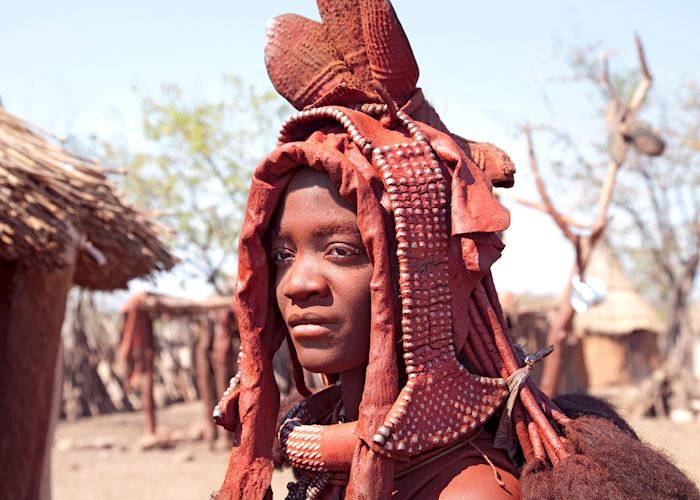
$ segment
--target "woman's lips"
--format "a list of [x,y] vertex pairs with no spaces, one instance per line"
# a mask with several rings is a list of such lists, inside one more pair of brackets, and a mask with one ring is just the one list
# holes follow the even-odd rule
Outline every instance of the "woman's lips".
[[302,315],[294,314],[289,317],[287,324],[288,323],[290,334],[297,338],[311,338],[323,336],[330,333],[333,322],[326,318],[313,314]]
[[290,334],[297,338],[311,338],[320,337],[326,335],[330,332],[330,328],[325,324],[315,324],[310,323],[306,324],[299,324],[290,328]]

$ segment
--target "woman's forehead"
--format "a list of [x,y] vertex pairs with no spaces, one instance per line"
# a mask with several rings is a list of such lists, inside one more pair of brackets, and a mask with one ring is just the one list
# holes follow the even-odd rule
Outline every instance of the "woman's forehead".
[[291,201],[298,204],[309,204],[309,210],[313,209],[315,204],[330,206],[331,205],[336,205],[340,208],[355,214],[356,210],[354,206],[340,195],[338,187],[333,183],[327,173],[307,167],[300,167],[294,173],[282,197],[280,205],[289,205]]
[[273,233],[286,233],[302,225],[316,236],[325,236],[329,234],[338,232],[359,234],[355,208],[346,200],[341,197],[337,188],[326,173],[306,167],[301,167],[295,173],[289,183],[280,201],[272,221],[271,229]]
[[337,188],[332,182],[326,172],[314,169],[310,167],[302,165],[293,170],[292,177],[286,189],[286,193],[308,187],[312,187],[316,186],[325,187],[336,192],[339,190]]

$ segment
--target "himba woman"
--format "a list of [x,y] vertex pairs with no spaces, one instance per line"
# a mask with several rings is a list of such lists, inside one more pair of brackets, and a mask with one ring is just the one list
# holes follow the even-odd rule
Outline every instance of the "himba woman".
[[[284,123],[277,147],[254,172],[240,244],[236,305],[241,338],[240,370],[215,411],[215,419],[237,437],[218,499],[252,499],[269,497],[275,439],[298,477],[289,487],[289,498],[405,499],[458,498],[696,498],[697,489],[674,465],[639,441],[633,431],[604,403],[585,397],[564,397],[552,402],[528,377],[531,368],[547,351],[525,356],[510,340],[489,269],[504,248],[497,234],[509,225],[509,214],[492,195],[492,186],[512,186],[514,169],[507,155],[493,145],[468,141],[450,133],[416,87],[419,72],[405,34],[388,0],[318,0],[322,23],[294,15],[276,17],[269,25],[266,61],[273,84],[301,112]],[[291,346],[297,390],[305,397],[278,421],[279,397],[272,369],[272,355],[285,340]],[[312,394],[305,386],[302,368],[325,376],[328,386]]]

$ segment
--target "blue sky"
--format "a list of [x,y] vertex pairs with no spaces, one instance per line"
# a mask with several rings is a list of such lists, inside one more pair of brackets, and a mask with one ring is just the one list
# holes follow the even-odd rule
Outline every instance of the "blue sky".
[[[642,36],[655,80],[654,91],[662,95],[676,91],[684,80],[700,79],[700,2],[691,1],[588,1],[472,2],[395,0],[395,8],[410,39],[421,70],[420,84],[452,130],[470,138],[493,142],[505,148],[519,167],[518,194],[534,197],[522,139],[516,127],[527,122],[548,122],[576,129],[597,116],[592,87],[561,84],[570,74],[564,61],[567,47],[601,41],[613,51],[612,66],[630,68],[636,64],[633,40],[635,30]],[[149,94],[156,92],[160,83],[177,82],[187,94],[216,99],[221,75],[230,72],[262,87],[268,85],[262,57],[266,20],[287,11],[317,18],[313,0],[253,2],[206,0],[196,2],[151,0],[111,2],[70,0],[60,2],[30,1],[6,3],[2,8],[0,95],[6,108],[60,135],[73,134],[84,139],[92,134],[137,145],[140,140],[139,101],[134,86]],[[556,292],[561,288],[571,262],[571,252],[545,217],[515,208],[506,253],[494,271],[501,288]],[[541,238],[527,237],[527,230],[537,226]],[[543,277],[538,277],[543,268],[550,271]]]

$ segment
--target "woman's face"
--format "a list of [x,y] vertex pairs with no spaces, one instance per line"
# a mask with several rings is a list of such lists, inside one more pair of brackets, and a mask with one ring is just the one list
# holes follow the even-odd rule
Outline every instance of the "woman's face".
[[278,208],[271,227],[270,252],[271,260],[275,268],[275,287],[277,304],[289,331],[301,365],[312,372],[323,373],[341,373],[366,364],[368,357],[370,321],[370,299],[369,286],[373,271],[359,233],[355,211],[351,205],[342,198],[326,174],[307,168],[301,168],[294,174]]

